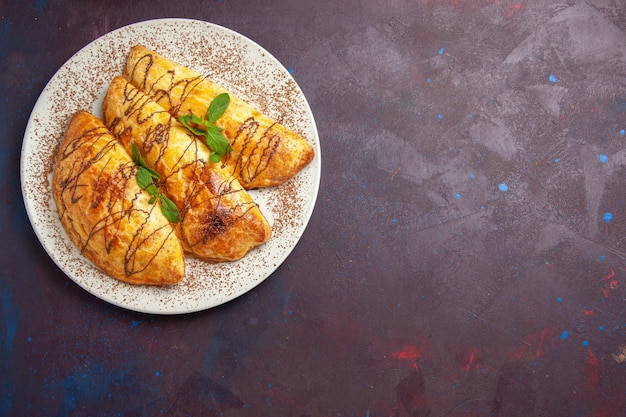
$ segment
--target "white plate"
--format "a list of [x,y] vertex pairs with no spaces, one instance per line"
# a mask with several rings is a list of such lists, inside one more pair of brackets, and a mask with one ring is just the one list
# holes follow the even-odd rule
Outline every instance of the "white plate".
[[[203,310],[222,304],[247,292],[267,278],[286,259],[304,232],[313,210],[319,187],[321,165],[319,139],[314,119],[305,97],[289,73],[271,54],[249,39],[231,30],[206,22],[184,19],[159,19],[129,25],[102,36],[79,51],[62,66],[45,87],[35,105],[26,128],[21,157],[21,179],[23,196],[28,215],[37,236],[52,259],[72,280],[89,292],[108,302],[135,311],[158,314],[178,314]],[[110,81],[114,76],[121,74],[127,52],[134,44],[141,44],[206,75],[288,127],[303,135],[312,145],[316,153],[314,160],[292,180],[281,186],[251,193],[272,225],[273,233],[271,240],[253,251],[241,260],[233,263],[210,264],[194,259],[186,259],[187,277],[179,284],[169,288],[131,285],[111,278],[85,259],[68,238],[60,222],[51,192],[51,177],[54,155],[71,116],[77,110],[87,110],[102,118],[101,102]]]

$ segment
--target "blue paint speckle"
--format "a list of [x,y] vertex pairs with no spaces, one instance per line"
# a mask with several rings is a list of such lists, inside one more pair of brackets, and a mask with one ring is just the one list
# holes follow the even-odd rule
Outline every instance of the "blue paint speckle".
[[395,218],[393,218],[392,221],[393,224],[396,224],[397,223],[397,219]]
[[568,338],[569,334],[567,330],[566,330],[561,333],[561,339],[565,340],[566,339]]
[[549,79],[550,82],[555,83],[559,80],[557,78],[554,74],[550,74]]
[[288,68],[288,72],[291,74],[295,73],[294,72],[294,68],[293,67],[289,67],[291,68]]
[[621,129],[619,132],[620,135],[622,136],[626,135],[626,131],[625,129]]
[[609,157],[607,155],[601,154],[599,157],[600,162],[605,163],[607,163],[609,159]]
[[76,409],[80,403],[84,401],[89,402],[93,401],[106,395],[109,384],[102,382],[108,378],[116,381],[122,375],[106,375],[103,364],[92,364],[91,366],[84,364],[73,373],[67,376],[63,382],[64,394],[58,409],[56,415],[73,415],[71,411]]
[[437,118],[440,120],[443,119],[444,116],[442,114],[438,114]]
[[605,260],[605,256],[603,255],[602,255],[599,257],[600,261],[604,261]]
[[429,78],[427,78],[426,81],[427,83],[431,83],[431,79]]
[[455,198],[458,199],[462,198],[461,197],[461,195],[462,194],[459,193],[455,194]]
[[160,377],[162,375],[160,371],[156,371],[155,374],[156,377]]
[[470,178],[473,179],[475,179],[475,174],[471,173],[473,174],[470,174]]
[[613,214],[609,212],[605,212],[603,216],[603,220],[607,223],[611,221],[613,217]]
[[589,342],[587,340],[583,340],[582,343],[582,345],[586,347],[589,346]]
[[601,325],[597,328],[601,331],[605,330],[603,329],[605,328]]
[[509,189],[508,185],[506,183],[502,183],[498,185],[499,190],[503,192],[507,192]]
[[563,301],[561,297],[558,297],[557,300],[558,303],[562,303],[562,301]]
[[439,49],[438,54],[441,55],[445,52],[445,48],[443,47]]
[[560,158],[555,158],[554,161],[555,163],[559,163],[560,162]]

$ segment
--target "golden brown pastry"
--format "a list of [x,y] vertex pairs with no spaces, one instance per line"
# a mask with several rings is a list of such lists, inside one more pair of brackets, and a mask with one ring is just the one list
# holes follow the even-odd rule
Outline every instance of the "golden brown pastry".
[[182,221],[175,226],[184,250],[202,259],[215,262],[239,260],[253,248],[267,241],[271,234],[270,226],[257,205],[238,181],[217,163],[210,163],[210,149],[200,141],[158,104],[119,76],[112,80],[103,103],[104,122],[126,148],[128,152],[132,152],[132,142],[138,147],[146,163],[161,175],[161,190],[178,206]]
[[[224,134],[231,143],[233,151],[222,159],[225,168],[234,175],[246,189],[273,186],[281,184],[295,175],[314,158],[313,148],[304,138],[263,114],[253,107],[230,92],[231,102],[225,113],[215,124],[224,129]],[[142,46],[134,46],[128,56],[123,76],[135,86],[151,97],[177,118],[190,113],[200,116],[204,116],[210,103],[218,94],[227,92],[225,89],[198,73],[169,60]]]
[[136,178],[137,168],[129,155],[99,119],[87,112],[79,111],[72,117],[56,157],[56,163],[53,175],[53,194],[61,222],[70,238],[83,255],[109,275],[132,284],[152,284],[157,285],[174,284],[182,280],[185,274],[185,267],[182,248],[170,224],[160,210],[159,203],[149,204],[150,196],[137,185]]

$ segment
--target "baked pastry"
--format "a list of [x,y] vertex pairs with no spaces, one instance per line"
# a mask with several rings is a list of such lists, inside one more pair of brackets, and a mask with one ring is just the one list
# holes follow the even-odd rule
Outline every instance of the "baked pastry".
[[79,111],[73,115],[57,154],[52,183],[53,196],[57,206],[61,222],[69,237],[83,255],[109,275],[128,283],[160,285],[175,284],[182,280],[185,274],[184,253],[173,229],[160,210],[159,203],[151,204],[149,195],[138,186],[136,179],[137,167],[127,152],[111,134],[100,120],[90,113]]
[[204,260],[214,262],[232,261],[242,258],[252,249],[267,241],[271,235],[270,226],[257,205],[237,180],[218,163],[210,162],[210,149],[157,103],[130,84],[122,76],[113,79],[104,98],[103,111],[105,124],[118,138],[128,152],[132,152],[132,143],[138,148],[146,164],[160,175],[160,189],[178,208],[182,220],[174,226],[185,251]]
[[[295,175],[314,158],[314,151],[311,145],[301,136],[266,116],[249,104],[230,92],[231,101],[226,111],[215,124],[224,129],[223,133],[230,141],[233,151],[221,159],[226,170],[233,174],[246,189],[280,185]],[[218,95],[227,91],[222,87],[199,73],[169,60],[142,46],[134,46],[127,57],[124,75],[133,85],[151,97],[177,118],[190,113],[200,116],[204,116],[211,101]]]

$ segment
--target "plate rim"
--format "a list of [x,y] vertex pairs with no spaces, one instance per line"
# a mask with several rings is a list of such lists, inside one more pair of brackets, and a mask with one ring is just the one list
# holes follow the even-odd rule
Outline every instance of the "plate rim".
[[[211,309],[229,302],[249,292],[268,279],[285,261],[295,248],[307,229],[317,202],[321,180],[321,149],[318,129],[309,103],[300,87],[291,74],[279,60],[255,41],[232,29],[210,22],[196,19],[168,17],[144,20],[125,25],[104,34],[87,43],[69,57],[55,72],[44,86],[31,110],[24,133],[20,153],[20,185],[22,197],[29,221],[39,242],[55,265],[73,282],[87,292],[103,301],[124,309],[141,313],[160,315],[174,315],[187,314]],[[310,130],[314,137],[305,139],[314,147],[315,154],[314,159],[306,168],[313,169],[314,179],[309,185],[307,195],[311,197],[306,203],[306,209],[301,212],[302,225],[297,228],[294,242],[288,249],[284,249],[281,257],[277,259],[274,267],[261,278],[247,286],[241,291],[236,291],[212,303],[198,303],[192,308],[168,308],[164,309],[134,306],[96,292],[79,280],[57,260],[56,255],[40,229],[35,223],[41,218],[35,211],[35,203],[28,198],[27,180],[32,176],[27,171],[25,160],[30,145],[29,138],[38,109],[43,106],[49,98],[47,94],[53,84],[57,82],[63,70],[93,48],[96,43],[105,41],[124,31],[145,27],[152,28],[163,23],[174,25],[190,23],[228,33],[242,41],[248,43],[262,53],[264,59],[272,61],[274,66],[281,70],[281,75],[290,79],[299,97],[299,104],[310,125]],[[54,200],[50,194],[50,207],[58,217]],[[113,285],[131,285],[113,278]],[[60,231],[64,238],[70,239],[62,226]],[[83,260],[98,269],[95,265],[81,254]],[[55,158],[53,153],[50,157]]]

